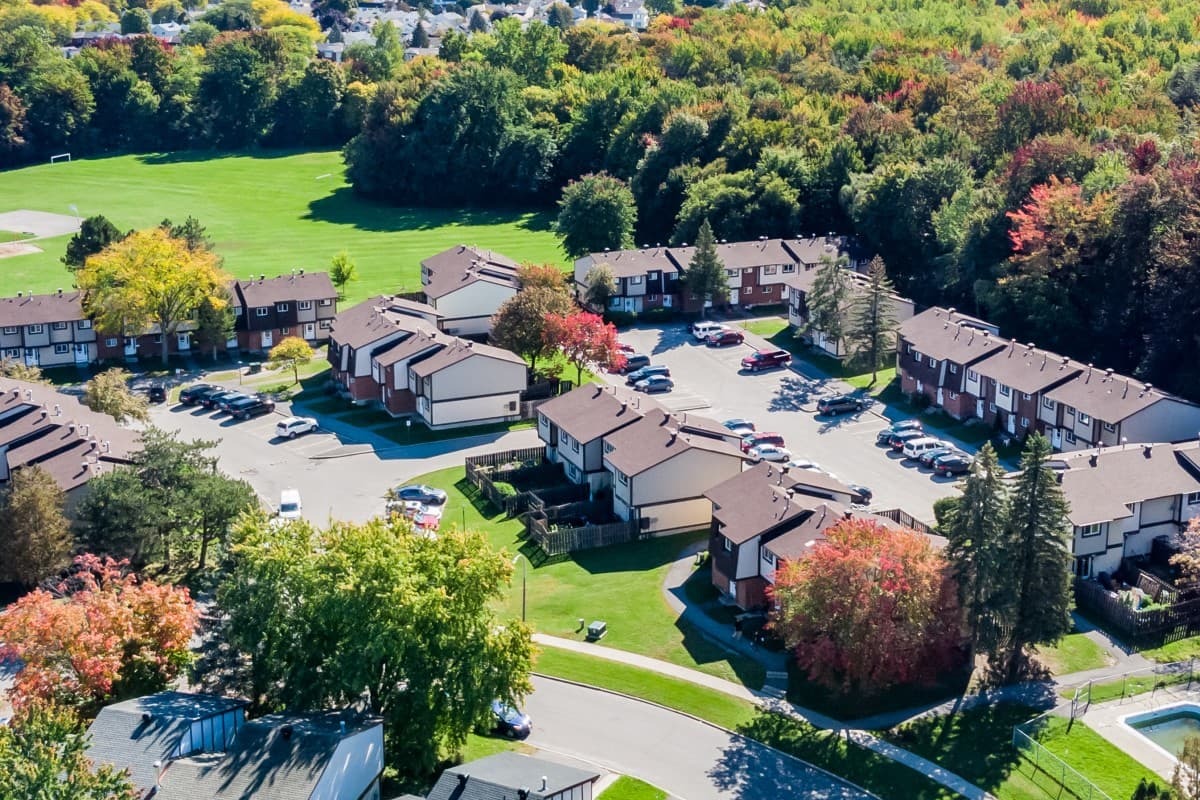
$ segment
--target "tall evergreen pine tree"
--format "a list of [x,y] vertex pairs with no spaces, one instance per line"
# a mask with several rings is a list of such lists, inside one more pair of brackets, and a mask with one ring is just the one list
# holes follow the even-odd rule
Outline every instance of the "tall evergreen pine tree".
[[698,231],[695,251],[684,275],[683,280],[690,294],[702,304],[702,317],[706,312],[704,302],[710,299],[714,305],[724,300],[729,292],[725,267],[717,253],[713,231],[706,218]]
[[824,255],[814,277],[812,287],[807,294],[806,300],[808,315],[805,331],[812,333],[819,332],[824,335],[827,341],[840,342],[844,334],[844,310],[849,297],[850,287],[850,277],[843,260],[836,260]]
[[896,319],[891,299],[895,289],[888,277],[883,260],[877,255],[870,262],[867,273],[868,283],[861,295],[855,300],[853,322],[847,335],[853,354],[869,361],[872,374],[872,385],[876,382],[879,368],[883,359],[894,350]]

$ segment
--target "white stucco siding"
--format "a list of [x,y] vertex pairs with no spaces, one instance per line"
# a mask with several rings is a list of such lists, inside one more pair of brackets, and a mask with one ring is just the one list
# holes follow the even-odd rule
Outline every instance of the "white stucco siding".
[[430,427],[455,427],[509,420],[515,420],[519,415],[519,392],[480,397],[429,402],[427,398],[419,398],[417,409]]
[[1115,573],[1120,567],[1122,559],[1122,548],[1118,547],[1094,556],[1092,564],[1092,576],[1096,576],[1101,572],[1106,572],[1110,574]]
[[775,580],[776,561],[773,555],[768,552],[765,548],[759,547],[760,556],[759,571],[760,575],[769,583],[774,584]]
[[355,377],[367,377],[372,375],[372,367],[374,360],[371,353],[382,346],[408,335],[405,331],[397,330],[355,350],[351,373]]
[[587,290],[587,277],[594,264],[593,258],[589,255],[575,261],[574,266],[574,278],[577,290],[581,296]]
[[[369,729],[343,739],[337,748],[309,800],[345,800],[349,798],[356,800],[368,792],[362,800],[379,800],[379,786],[377,780],[383,771],[383,725],[377,725]],[[375,784],[371,792],[366,791]]]
[[1107,548],[1109,523],[1102,523],[1100,533],[1084,537],[1080,528],[1075,528],[1074,532],[1072,553],[1076,556],[1097,555],[1105,552]]
[[512,362],[476,354],[457,363],[440,370],[432,375],[430,399],[435,402],[499,394],[519,393],[525,389],[527,384],[527,366],[523,363]]
[[[490,331],[490,318],[504,301],[516,294],[516,289],[510,286],[483,281],[474,281],[433,301],[432,305],[442,314],[445,331],[462,335]],[[467,325],[482,326],[481,331],[469,331],[462,328]]]
[[[644,530],[651,533],[665,533],[706,528],[711,525],[712,513],[712,504],[707,498],[702,497],[665,503],[637,506],[639,519],[649,520]],[[739,555],[738,578],[754,576],[757,559],[756,555],[743,558]],[[743,575],[743,560],[749,562],[750,574]],[[740,550],[754,549],[744,547]]]
[[703,492],[741,472],[743,462],[740,457],[718,453],[693,447],[639,474],[633,488],[632,505],[643,506],[702,496]]

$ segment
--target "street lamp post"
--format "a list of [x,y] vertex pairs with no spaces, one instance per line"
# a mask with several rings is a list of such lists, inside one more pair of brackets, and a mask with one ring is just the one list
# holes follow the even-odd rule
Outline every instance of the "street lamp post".
[[519,553],[513,558],[512,562],[514,566],[518,561],[522,561],[522,621],[526,622],[527,600],[527,570],[528,560]]

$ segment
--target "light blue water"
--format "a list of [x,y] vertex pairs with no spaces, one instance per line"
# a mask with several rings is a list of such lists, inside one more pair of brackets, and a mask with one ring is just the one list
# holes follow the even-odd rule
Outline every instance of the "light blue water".
[[1200,736],[1200,708],[1192,707],[1167,710],[1162,715],[1143,719],[1134,718],[1126,721],[1129,725],[1156,744],[1177,757],[1182,751],[1185,740],[1192,737]]

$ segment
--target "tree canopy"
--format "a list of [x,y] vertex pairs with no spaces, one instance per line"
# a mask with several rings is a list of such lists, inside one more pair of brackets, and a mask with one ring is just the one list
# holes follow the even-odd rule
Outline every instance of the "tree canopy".
[[30,465],[14,471],[0,496],[0,529],[5,532],[0,538],[0,582],[10,581],[31,586],[44,578],[52,577],[69,562],[73,541],[69,523],[64,514],[66,499],[65,494],[51,475],[38,465]]

